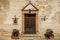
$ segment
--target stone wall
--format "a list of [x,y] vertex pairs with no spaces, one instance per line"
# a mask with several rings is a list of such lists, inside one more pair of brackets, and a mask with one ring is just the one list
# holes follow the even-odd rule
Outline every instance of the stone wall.
[[[58,0],[50,0],[52,1],[48,0],[50,1],[46,0],[41,0],[43,1],[39,0],[41,1],[37,0],[39,1],[34,0],[36,1],[32,0],[30,1],[39,9],[38,18],[38,23],[39,31],[39,35],[40,35],[43,36],[46,30],[47,29],[51,29],[55,32],[53,33],[57,35],[58,34],[60,34],[60,29],[59,31],[60,27],[60,22],[59,24],[60,20],[60,0],[56,1]],[[5,9],[8,11],[4,11],[6,10],[4,9],[3,8],[4,12],[2,11],[0,11],[0,15],[1,13],[0,18],[0,29],[3,29],[7,31],[12,32],[13,29],[16,28],[20,30],[20,34],[21,33],[22,27],[22,14],[21,10],[27,3],[28,5],[28,0],[6,0],[4,1],[8,1],[7,4],[6,4],[2,1],[3,3],[2,6],[3,4],[8,6],[6,8],[8,7],[8,9]],[[18,25],[13,25],[13,21],[12,17],[13,19],[15,14],[17,17],[18,19],[19,17],[18,21]],[[44,18],[44,16],[46,16],[46,20],[45,21],[41,18]],[[8,3],[9,3],[10,4],[8,4]],[[2,17],[2,18],[1,19],[1,17]],[[41,35],[41,34],[42,34],[43,35]]]

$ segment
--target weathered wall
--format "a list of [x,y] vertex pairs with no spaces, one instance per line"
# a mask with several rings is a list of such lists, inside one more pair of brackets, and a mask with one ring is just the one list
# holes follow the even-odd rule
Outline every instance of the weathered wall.
[[[43,1],[43,0],[41,1],[41,0],[38,1],[35,1],[33,0],[31,1],[39,9],[39,13],[38,13],[39,15],[38,15],[38,27],[39,27],[39,36],[41,34],[43,35],[45,33],[46,29],[52,29],[56,35],[56,33],[59,33],[60,34],[60,30],[59,30],[60,29],[60,0],[57,1],[57,0],[52,0],[51,1],[49,0],[49,1],[48,0],[46,1],[46,0]],[[7,5],[6,7],[4,7],[5,9],[2,9],[3,11],[0,10],[0,29],[3,29],[6,30],[6,31],[11,32],[12,30],[13,29],[16,28],[20,30],[21,33],[21,30],[22,30],[22,13],[21,13],[21,10],[26,4],[28,4],[28,0],[5,0],[4,2],[2,1],[3,3],[2,4]],[[19,19],[18,19],[18,25],[13,25],[13,19],[12,18],[14,18],[14,15],[16,15]],[[42,19],[45,15],[47,18],[46,18],[46,21],[43,21]],[[6,4],[4,3],[6,1],[7,1]],[[7,11],[4,10],[6,9]],[[8,4],[8,5],[7,4]],[[2,5],[1,5],[2,6]],[[7,7],[8,7],[8,8]],[[4,12],[3,11],[4,11]]]

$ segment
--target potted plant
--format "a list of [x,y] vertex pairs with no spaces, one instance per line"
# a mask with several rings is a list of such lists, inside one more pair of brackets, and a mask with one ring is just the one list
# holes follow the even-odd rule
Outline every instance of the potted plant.
[[47,29],[46,32],[45,34],[44,32],[44,36],[48,39],[54,38],[54,35],[52,30],[51,29]]

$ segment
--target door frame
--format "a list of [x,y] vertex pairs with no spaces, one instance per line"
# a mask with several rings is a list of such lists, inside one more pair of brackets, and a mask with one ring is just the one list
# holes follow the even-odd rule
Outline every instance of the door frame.
[[[36,10],[31,10],[31,13],[30,14],[36,14],[36,33],[37,35],[39,31],[38,28],[38,11]],[[29,14],[29,11],[30,10],[26,10],[22,11],[22,30],[21,34],[24,34],[24,22],[25,18],[24,20],[24,14]]]

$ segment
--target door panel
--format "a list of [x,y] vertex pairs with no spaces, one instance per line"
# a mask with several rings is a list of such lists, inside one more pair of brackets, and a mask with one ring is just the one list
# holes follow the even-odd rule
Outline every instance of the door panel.
[[25,28],[24,33],[27,34],[36,34],[36,15],[34,14],[27,14],[23,15],[25,16],[25,25],[24,30]]

